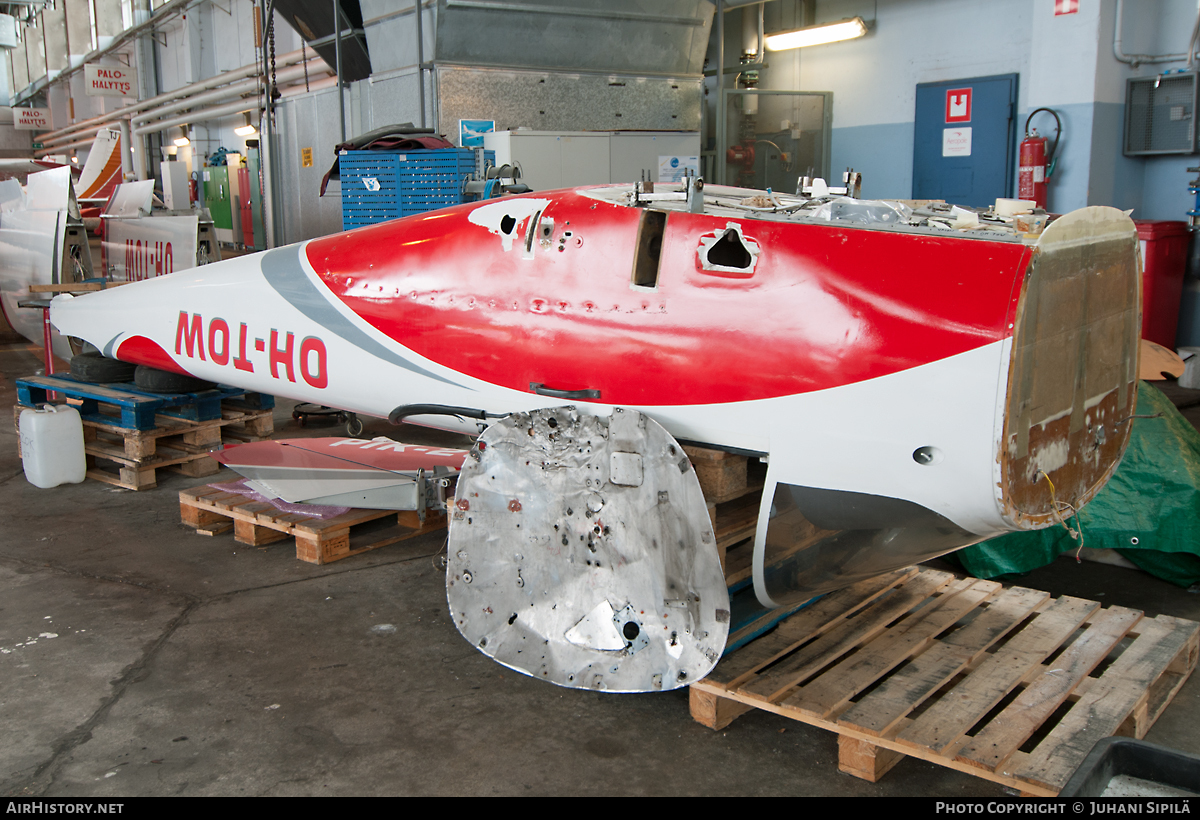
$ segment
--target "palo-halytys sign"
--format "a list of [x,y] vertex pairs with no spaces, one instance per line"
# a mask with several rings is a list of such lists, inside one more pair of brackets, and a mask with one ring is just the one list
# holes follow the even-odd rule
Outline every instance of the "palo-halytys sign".
[[44,131],[51,129],[51,114],[49,108],[21,108],[13,107],[14,130],[35,130]]
[[135,93],[134,88],[134,73],[131,68],[118,65],[108,65],[86,64],[85,69],[86,95],[91,96],[109,96],[120,97],[131,96]]

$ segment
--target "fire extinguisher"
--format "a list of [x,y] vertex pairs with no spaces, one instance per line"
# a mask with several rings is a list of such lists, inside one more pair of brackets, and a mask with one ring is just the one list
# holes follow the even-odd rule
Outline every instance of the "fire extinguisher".
[[[1018,198],[1024,200],[1032,200],[1041,208],[1045,208],[1047,200],[1047,184],[1056,167],[1056,153],[1061,135],[1061,122],[1056,112],[1047,108],[1038,108],[1027,117],[1025,139],[1020,143],[1019,159]],[[1031,131],[1029,126],[1033,116],[1042,111],[1050,113],[1056,121],[1056,133],[1052,145],[1047,137],[1040,136],[1035,128]]]

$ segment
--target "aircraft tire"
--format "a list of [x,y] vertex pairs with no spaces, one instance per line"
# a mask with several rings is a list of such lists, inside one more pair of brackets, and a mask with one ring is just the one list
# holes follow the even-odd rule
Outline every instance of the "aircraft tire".
[[75,380],[94,383],[106,383],[127,382],[133,380],[137,366],[129,363],[105,357],[98,353],[82,353],[72,357],[70,365],[70,374]]
[[148,392],[163,393],[188,393],[197,392],[213,388],[214,383],[194,377],[141,365],[136,368],[134,376],[135,385],[140,389]]

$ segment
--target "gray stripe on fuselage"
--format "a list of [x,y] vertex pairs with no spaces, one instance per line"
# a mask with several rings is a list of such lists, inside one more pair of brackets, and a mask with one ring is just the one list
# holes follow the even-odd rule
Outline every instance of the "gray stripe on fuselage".
[[302,245],[270,250],[262,255],[261,269],[267,282],[287,301],[307,317],[365,352],[410,371],[458,387],[465,386],[423,369],[390,351],[356,327],[326,300],[306,275],[301,259]]

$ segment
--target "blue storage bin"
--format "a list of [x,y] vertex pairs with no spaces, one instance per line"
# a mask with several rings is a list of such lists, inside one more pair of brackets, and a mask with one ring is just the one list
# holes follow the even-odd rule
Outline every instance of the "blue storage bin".
[[[339,156],[343,218],[343,228],[347,230],[465,202],[462,192],[464,180],[475,172],[475,152],[470,149],[433,149],[408,151],[346,151]],[[485,160],[494,163],[494,151],[485,151]]]

